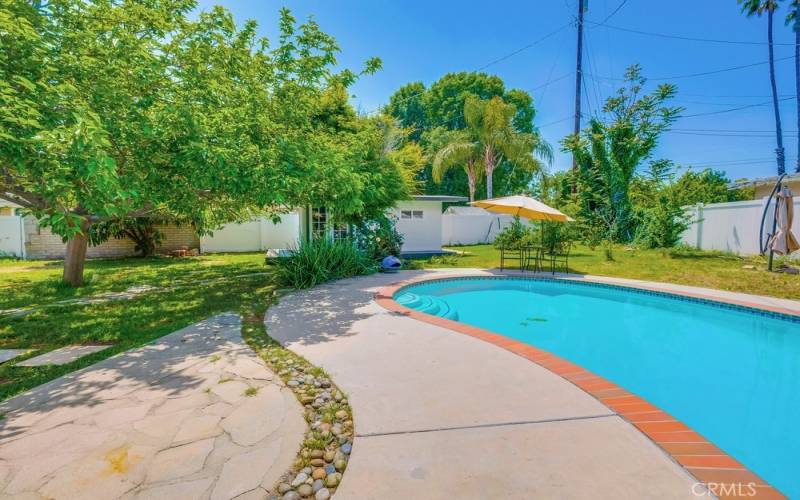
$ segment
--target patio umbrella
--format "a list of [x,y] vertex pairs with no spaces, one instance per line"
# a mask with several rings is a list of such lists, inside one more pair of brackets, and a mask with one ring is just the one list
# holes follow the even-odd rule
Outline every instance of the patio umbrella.
[[777,231],[770,241],[770,249],[774,252],[781,255],[786,255],[800,249],[800,245],[793,234],[791,229],[793,220],[793,196],[788,186],[784,186],[782,191],[776,194],[776,227]]
[[523,217],[532,220],[536,220],[560,222],[572,222],[575,220],[556,209],[549,206],[531,197],[517,195],[472,202],[471,205],[479,207],[491,212],[509,214],[509,215]]

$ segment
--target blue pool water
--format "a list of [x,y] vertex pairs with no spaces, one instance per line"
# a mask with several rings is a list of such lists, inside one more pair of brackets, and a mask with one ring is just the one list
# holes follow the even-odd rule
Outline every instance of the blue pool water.
[[620,288],[550,280],[472,278],[429,282],[400,289],[394,297],[402,305],[499,333],[548,351],[580,365],[657,405],[694,429],[790,497],[800,497],[800,379],[800,322],[778,315],[764,315],[745,310]]

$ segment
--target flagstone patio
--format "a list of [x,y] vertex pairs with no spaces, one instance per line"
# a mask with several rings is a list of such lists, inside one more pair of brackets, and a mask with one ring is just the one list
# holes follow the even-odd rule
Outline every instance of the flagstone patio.
[[39,498],[198,498],[227,499],[247,494],[262,499],[292,464],[307,427],[295,397],[241,339],[239,318],[235,315],[220,315],[174,333],[144,347],[114,357],[41,386],[0,405],[4,417],[0,422],[0,497]]

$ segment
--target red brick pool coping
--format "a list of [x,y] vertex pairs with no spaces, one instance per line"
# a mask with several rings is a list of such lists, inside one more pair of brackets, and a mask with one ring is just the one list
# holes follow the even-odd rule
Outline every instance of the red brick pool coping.
[[[409,279],[383,287],[375,294],[375,301],[387,310],[421,321],[471,336],[495,345],[533,362],[568,381],[592,396],[638,429],[720,499],[735,498],[777,499],[786,497],[749,469],[686,425],[654,405],[604,378],[549,352],[493,332],[405,307],[396,302],[393,297],[399,289],[412,284],[451,278],[481,277],[481,275],[465,274]],[[710,300],[785,314],[798,315],[797,311],[692,292],[678,291],[636,283],[632,284],[590,280],[616,286],[641,289]],[[568,280],[575,278],[553,278]]]

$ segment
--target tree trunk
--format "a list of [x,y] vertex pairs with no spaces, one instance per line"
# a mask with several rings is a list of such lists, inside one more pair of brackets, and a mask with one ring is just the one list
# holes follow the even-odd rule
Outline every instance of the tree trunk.
[[493,150],[491,146],[486,146],[484,155],[484,159],[486,167],[486,177],[487,195],[487,199],[493,199],[493,182],[492,176],[494,168],[494,157]]
[[469,199],[470,203],[474,202],[475,200],[475,179],[473,175],[468,175],[468,183]]
[[88,243],[88,232],[89,226],[88,221],[81,222],[81,232],[73,237],[67,244],[66,252],[64,262],[63,281],[74,287],[83,285],[83,273]]
[[[795,17],[793,26],[795,31],[795,67],[796,89],[797,130],[800,130],[800,30],[798,24],[800,21],[800,2],[798,2],[795,7]],[[797,157],[795,171],[796,173],[800,173],[800,139],[797,142]]]
[[768,9],[768,43],[770,79],[774,112],[776,127],[776,155],[778,171],[778,175],[785,174],[785,155],[783,146],[781,122],[777,89],[775,74],[773,36],[773,25],[774,9]]

